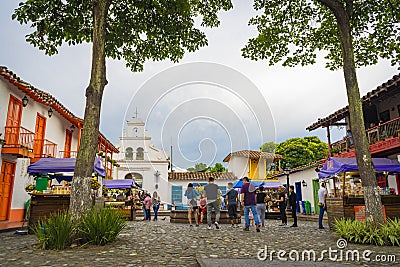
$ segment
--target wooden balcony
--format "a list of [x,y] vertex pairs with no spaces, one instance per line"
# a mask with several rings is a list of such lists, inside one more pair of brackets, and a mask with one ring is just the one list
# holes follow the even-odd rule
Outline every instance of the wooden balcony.
[[[375,157],[383,157],[400,151],[400,118],[396,118],[396,119],[383,123],[370,129],[366,130],[366,133],[370,147],[371,155]],[[332,155],[336,157],[355,157],[354,146],[350,147],[347,138],[339,141],[332,144],[331,147]]]
[[5,143],[2,149],[2,154],[10,154],[19,156],[32,158],[34,157],[33,150],[34,137],[34,133],[20,126],[5,126]]
[[59,158],[76,158],[78,153],[78,151],[59,151]]
[[46,139],[34,139],[34,158],[30,160],[32,161],[30,162],[35,162],[37,161],[41,158],[55,158],[56,156],[57,148],[57,144],[54,143]]

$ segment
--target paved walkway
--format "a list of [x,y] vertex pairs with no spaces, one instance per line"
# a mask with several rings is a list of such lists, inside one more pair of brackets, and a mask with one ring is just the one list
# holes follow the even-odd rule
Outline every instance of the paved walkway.
[[[345,261],[345,255],[348,250],[358,249],[361,259],[363,251],[369,250],[373,251],[369,257],[374,260],[377,255],[384,256],[395,255],[397,261],[383,264],[384,265],[398,265],[400,261],[400,249],[396,247],[379,247],[356,245],[352,244],[336,253],[331,251],[331,257],[340,256],[340,251],[343,255],[343,261],[337,262],[330,261],[328,253],[324,253],[324,262],[291,262],[289,256],[295,259],[297,249],[301,260],[301,253],[305,250],[316,250],[316,258],[320,257],[322,250],[337,250],[337,237],[328,230],[317,230],[317,222],[300,222],[298,228],[278,228],[279,221],[268,220],[266,227],[258,234],[253,227],[250,232],[245,232],[240,228],[232,228],[227,225],[222,225],[220,230],[207,230],[205,224],[198,227],[192,227],[180,224],[169,224],[168,219],[155,222],[137,221],[128,223],[126,228],[115,242],[102,247],[91,246],[84,248],[72,248],[62,251],[45,251],[34,248],[37,241],[34,235],[18,236],[12,232],[0,233],[0,266],[135,266],[268,266],[302,266],[306,265],[323,266],[361,265],[378,266],[383,265],[377,262],[355,261]],[[279,261],[277,252],[272,251],[285,250],[286,254],[282,256],[290,261]],[[256,258],[258,253],[262,258],[266,247],[268,252],[265,261],[261,261]],[[270,257],[273,253],[272,262]]]

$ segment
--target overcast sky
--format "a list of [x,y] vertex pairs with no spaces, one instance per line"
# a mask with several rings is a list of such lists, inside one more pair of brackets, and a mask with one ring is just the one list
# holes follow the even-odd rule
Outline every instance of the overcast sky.
[[[188,53],[180,63],[176,64],[167,61],[146,63],[143,73],[132,73],[125,65],[124,61],[107,60],[107,76],[108,84],[104,93],[100,129],[110,141],[117,143],[127,120],[133,116],[134,109],[138,108],[139,116],[147,122],[147,128],[157,146],[162,147],[169,153],[171,142],[174,146],[175,165],[186,168],[200,161],[209,164],[221,161],[231,150],[250,149],[258,149],[262,142],[271,141],[280,142],[292,137],[316,135],[326,142],[326,129],[320,129],[310,133],[304,129],[317,120],[347,105],[347,101],[342,71],[331,71],[324,68],[325,64],[322,54],[316,65],[306,67],[286,68],[279,66],[269,67],[266,62],[257,62],[242,58],[240,49],[244,47],[249,38],[256,36],[256,30],[246,25],[254,14],[251,1],[234,0],[234,9],[220,14],[221,27],[205,30],[210,44],[194,53]],[[26,81],[39,88],[52,94],[62,103],[78,116],[83,117],[85,101],[84,92],[89,80],[91,57],[91,46],[87,44],[72,47],[64,46],[60,48],[58,55],[50,57],[25,42],[25,35],[30,32],[30,28],[11,20],[11,16],[19,1],[9,0],[1,0],[0,19],[0,65],[6,66]],[[359,69],[358,76],[361,94],[372,90],[399,72],[386,61],[381,61],[378,65]],[[333,130],[333,142],[342,137],[343,133]]]

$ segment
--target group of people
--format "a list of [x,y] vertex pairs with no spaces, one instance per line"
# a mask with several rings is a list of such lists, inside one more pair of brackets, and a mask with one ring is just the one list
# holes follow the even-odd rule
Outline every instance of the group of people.
[[155,191],[152,196],[145,189],[140,196],[140,200],[142,203],[142,207],[144,215],[143,221],[150,221],[151,219],[151,209],[153,209],[154,215],[153,221],[157,221],[158,217],[158,212],[160,205],[161,202],[157,192]]
[[[271,199],[265,192],[264,187],[260,186],[257,191],[255,186],[250,181],[248,177],[244,177],[240,195],[233,187],[233,183],[228,183],[228,189],[226,193],[223,197],[228,210],[229,217],[232,227],[237,227],[237,212],[239,203],[243,207],[244,211],[245,223],[244,231],[250,231],[250,219],[254,220],[257,232],[261,232],[261,227],[265,227],[265,222],[266,202]],[[210,177],[207,185],[195,189],[192,183],[189,183],[186,191],[184,195],[187,199],[189,224],[192,228],[192,213],[194,216],[196,228],[203,222],[204,214],[207,213],[207,221],[208,229],[212,229],[212,212],[215,211],[215,220],[214,224],[216,229],[220,228],[219,222],[220,216],[221,202],[220,198],[221,192],[218,186],[214,182],[214,178]],[[297,197],[294,191],[294,186],[290,186],[286,197],[286,187],[280,186],[278,199],[275,200],[278,205],[280,211],[281,223],[279,226],[287,226],[286,205],[290,205],[294,224],[290,227],[298,227],[297,222]],[[319,228],[323,230],[322,220],[323,214],[326,209],[325,199],[327,194],[324,183],[318,192],[319,198],[320,213],[319,220]]]
[[[203,221],[205,212],[207,215],[207,219],[208,229],[212,229],[212,223],[211,219],[212,211],[214,210],[216,214],[215,225],[216,229],[220,228],[219,224],[221,203],[219,202],[221,201],[219,197],[221,194],[219,187],[214,182],[214,178],[210,177],[207,184],[201,189],[199,185],[199,190],[194,189],[193,183],[189,183],[186,191],[184,195],[187,199],[188,211],[188,215],[189,225],[193,227],[192,220],[192,213],[194,213],[195,223],[197,228]],[[200,214],[200,222],[199,219],[199,212]]]

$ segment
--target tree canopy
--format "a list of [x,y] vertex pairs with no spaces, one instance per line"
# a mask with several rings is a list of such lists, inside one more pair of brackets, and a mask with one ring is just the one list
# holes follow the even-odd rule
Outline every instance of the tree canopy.
[[207,166],[207,164],[203,163],[198,163],[193,167],[191,167],[187,169],[187,171],[192,172],[225,172],[228,170],[220,163],[215,163],[215,165],[213,166]]
[[249,25],[257,27],[258,36],[249,40],[248,44],[242,50],[244,57],[256,60],[268,60],[270,66],[280,62],[285,66],[307,65],[315,63],[318,51],[326,51],[327,68],[337,69],[343,66],[342,50],[339,31],[334,13],[327,5],[343,5],[349,16],[356,66],[364,66],[376,64],[379,58],[389,59],[393,65],[397,65],[400,61],[400,0],[345,0],[314,0],[310,1],[298,0],[287,1],[273,0],[254,0],[254,8],[261,13],[250,20]]
[[[218,26],[220,22],[217,16],[218,11],[232,8],[231,0],[159,0],[155,1],[141,0],[124,0],[112,1],[108,0],[110,4],[106,22],[105,48],[106,56],[115,59],[124,59],[132,71],[141,71],[145,62],[150,59],[156,61],[168,58],[175,62],[182,58],[186,51],[194,51],[207,44],[206,36],[195,23],[195,17],[202,17],[201,26],[210,27]],[[101,1],[63,0],[42,1],[28,0],[19,4],[12,17],[24,25],[30,23],[34,31],[26,36],[27,42],[51,55],[58,53],[59,47],[64,43],[74,45],[86,42],[90,44],[93,40],[93,6]]]
[[203,163],[198,163],[193,167],[191,167],[187,169],[187,171],[192,172],[202,172],[207,171],[208,168],[207,164]]
[[276,153],[282,155],[284,158],[285,163],[289,163],[292,168],[307,164],[308,163],[323,159],[327,156],[327,144],[321,141],[318,137],[314,136],[308,136],[310,137],[298,138],[292,138],[280,143],[276,147]]
[[272,142],[267,142],[262,145],[261,144],[260,151],[263,152],[274,153],[276,148],[276,143]]

